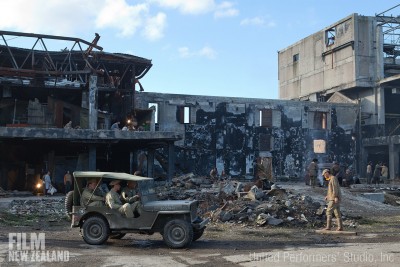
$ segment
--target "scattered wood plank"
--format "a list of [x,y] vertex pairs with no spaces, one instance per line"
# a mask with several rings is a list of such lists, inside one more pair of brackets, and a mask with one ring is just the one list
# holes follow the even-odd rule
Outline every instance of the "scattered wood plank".
[[320,229],[322,230],[315,230],[316,233],[321,234],[338,235],[357,235],[357,232],[351,231],[337,231],[333,229],[334,230],[326,230]]

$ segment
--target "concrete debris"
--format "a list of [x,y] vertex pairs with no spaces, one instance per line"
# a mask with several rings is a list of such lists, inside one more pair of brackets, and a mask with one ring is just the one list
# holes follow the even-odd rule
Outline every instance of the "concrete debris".
[[32,218],[40,218],[45,220],[49,222],[61,221],[66,219],[65,214],[64,201],[64,197],[50,198],[42,198],[32,199],[22,200],[24,199],[13,200],[9,203],[8,212],[12,214],[17,215],[28,216]]
[[232,183],[227,183],[222,189],[222,190],[225,194],[230,195],[234,193],[236,188],[235,187]]
[[252,200],[256,200],[261,199],[264,197],[264,192],[255,185],[252,187],[251,188],[249,192],[248,192],[246,197]]
[[[211,184],[209,179],[185,175],[174,179],[170,188],[161,184],[155,189],[160,200],[173,199],[183,200],[188,199],[195,199],[199,201],[199,212],[202,217],[208,217],[215,222],[220,222],[239,223],[249,225],[267,226],[286,225],[304,227],[304,226],[315,227],[322,227],[325,222],[325,203],[321,198],[318,202],[308,195],[297,194],[288,190],[283,189],[276,185],[272,186],[270,190],[264,190],[253,183],[230,180],[217,181]],[[182,184],[191,182],[190,189]]]
[[267,223],[268,219],[271,216],[268,214],[260,213],[262,214],[259,214],[256,220],[256,224],[259,226],[261,226]]

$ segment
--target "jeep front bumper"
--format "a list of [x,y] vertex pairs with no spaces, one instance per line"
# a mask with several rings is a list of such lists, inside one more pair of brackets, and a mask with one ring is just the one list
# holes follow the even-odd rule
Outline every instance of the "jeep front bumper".
[[196,219],[196,221],[192,223],[193,227],[194,228],[198,230],[205,228],[205,227],[208,223],[211,220],[208,218],[206,219],[205,219],[200,222],[197,221],[200,221]]

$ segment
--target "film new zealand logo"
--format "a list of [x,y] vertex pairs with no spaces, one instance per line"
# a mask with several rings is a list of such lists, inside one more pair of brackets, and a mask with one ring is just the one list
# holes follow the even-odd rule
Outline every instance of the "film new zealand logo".
[[45,233],[9,233],[9,246],[8,261],[11,262],[69,262],[69,251],[57,250],[45,250]]

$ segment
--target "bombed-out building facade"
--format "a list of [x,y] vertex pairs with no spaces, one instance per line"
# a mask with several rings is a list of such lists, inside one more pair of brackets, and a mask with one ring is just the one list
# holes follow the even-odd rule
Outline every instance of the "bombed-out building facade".
[[398,12],[397,6],[374,16],[365,16],[357,14],[352,14],[334,23],[278,52],[279,76],[279,93],[281,99],[320,102],[353,103],[358,106],[358,117],[353,138],[356,146],[356,169],[360,176],[365,176],[367,163],[371,161],[374,165],[380,162],[386,163],[389,168],[389,176],[393,179],[398,177],[400,165],[399,157],[400,147],[400,92],[400,62],[398,58],[400,54],[399,32],[400,21],[399,16],[393,16],[393,12]]
[[[98,35],[90,42],[76,38],[0,31],[3,42],[0,48],[0,185],[7,189],[30,190],[45,171],[49,170],[56,185],[62,190],[62,178],[66,171],[85,170],[115,171],[132,173],[139,171],[142,175],[169,180],[175,175],[191,172],[200,175],[208,175],[212,167],[217,167],[219,174],[246,179],[253,179],[255,175],[255,164],[265,158],[270,179],[288,178],[303,181],[309,164],[314,157],[324,166],[338,160],[344,166],[353,166],[356,154],[356,145],[354,138],[357,128],[359,105],[350,101],[346,103],[258,99],[151,93],[145,92],[140,80],[152,68],[151,60],[131,55],[105,52],[98,44]],[[34,40],[31,48],[12,47],[6,41],[14,36],[30,38]],[[71,46],[58,51],[47,50],[46,40],[61,42],[60,47]]]
[[[137,91],[143,90],[140,80],[152,66],[151,60],[125,54],[103,52],[101,47],[96,44],[101,37],[97,34],[92,42],[70,37],[0,31],[2,43],[0,47],[0,179],[2,188],[11,189],[30,190],[46,171],[50,171],[54,183],[59,187],[63,187],[63,177],[66,171],[85,170],[117,171],[124,172],[146,171],[149,175],[153,175],[156,150],[161,147],[165,154],[158,156],[167,176],[171,178],[173,171],[173,150],[174,142],[182,138],[174,132],[162,131],[154,132],[153,109],[148,108],[139,110],[134,107],[134,96]],[[30,40],[33,45],[29,48],[12,47],[7,41],[17,38]],[[66,48],[58,51],[51,51],[47,48],[51,42]],[[109,130],[114,123],[116,130]],[[130,130],[122,131],[123,126]]]
[[207,175],[213,167],[217,168],[219,176],[223,172],[228,176],[254,178],[255,172],[255,165],[260,158],[267,158],[269,163],[268,167],[273,179],[289,178],[295,180],[303,180],[307,172],[307,167],[313,158],[317,158],[322,166],[328,166],[334,161],[339,161],[349,167],[353,165],[355,145],[352,136],[357,118],[357,104],[318,103],[302,101],[269,100],[263,99],[222,97],[151,93],[144,92],[136,95],[137,107],[156,106],[157,129],[161,131],[174,131],[182,135],[184,139],[175,142],[176,160],[176,169],[185,172],[192,172],[203,175]]

